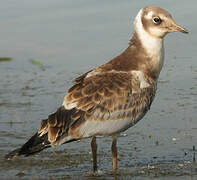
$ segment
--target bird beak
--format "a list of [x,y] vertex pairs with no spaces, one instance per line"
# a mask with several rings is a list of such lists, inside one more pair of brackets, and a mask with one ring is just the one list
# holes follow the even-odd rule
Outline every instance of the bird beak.
[[176,32],[189,33],[189,31],[179,25],[178,25],[173,21],[172,21],[170,26],[169,27],[169,32]]

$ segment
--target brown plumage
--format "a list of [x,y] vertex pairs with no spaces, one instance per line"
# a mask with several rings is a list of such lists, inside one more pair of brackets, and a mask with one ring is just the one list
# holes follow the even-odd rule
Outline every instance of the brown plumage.
[[113,164],[113,169],[117,170],[117,135],[137,123],[146,113],[149,109],[154,98],[156,91],[157,80],[163,64],[163,43],[162,38],[169,32],[175,31],[188,32],[176,24],[172,19],[170,14],[166,11],[158,7],[144,7],[137,15],[134,25],[135,29],[128,48],[124,52],[107,63],[96,68],[86,73],[75,79],[75,83],[68,91],[64,99],[63,104],[55,113],[49,115],[47,119],[42,120],[39,131],[28,141],[20,148],[13,151],[6,156],[7,160],[19,155],[27,156],[38,152],[46,148],[78,140],[85,138],[92,137],[91,145],[93,156],[93,171],[97,169],[96,151],[97,151],[96,136],[113,136],[112,146]]

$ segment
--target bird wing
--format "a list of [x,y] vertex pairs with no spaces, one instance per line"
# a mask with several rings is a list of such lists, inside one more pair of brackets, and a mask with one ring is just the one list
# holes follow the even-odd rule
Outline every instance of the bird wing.
[[[135,124],[139,120],[140,120],[149,109],[154,97],[156,89],[156,86],[154,82],[143,76],[143,78],[137,73],[126,72],[116,71],[111,71],[107,72],[90,72],[90,76],[87,74],[84,78],[83,76],[75,80],[75,85],[69,89],[63,103],[65,108],[68,109],[76,108],[80,114],[76,113],[70,116],[77,121],[71,126],[70,131],[71,134],[76,135],[83,137],[87,137],[95,135],[108,135],[120,132]],[[83,113],[83,117],[79,124],[76,119],[80,118]],[[142,85],[146,82],[146,86]]]
[[[55,144],[59,144],[59,140],[61,140],[61,145],[64,141],[68,141],[73,138],[79,139],[85,137],[96,136],[113,135],[129,128],[142,118],[149,109],[154,97],[156,89],[156,85],[155,82],[143,76],[143,78],[135,73],[111,70],[111,71],[103,72],[93,71],[87,73],[75,79],[75,83],[68,91],[64,99],[63,106],[55,113],[49,116],[48,120],[43,121],[39,132],[41,135],[48,132],[49,140]],[[142,86],[144,82],[146,82],[146,86]]]

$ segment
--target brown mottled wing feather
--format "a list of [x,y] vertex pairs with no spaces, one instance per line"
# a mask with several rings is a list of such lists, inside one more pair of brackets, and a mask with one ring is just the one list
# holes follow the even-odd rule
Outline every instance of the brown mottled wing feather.
[[76,83],[73,87],[69,89],[67,95],[65,96],[64,103],[65,107],[68,109],[75,107],[78,109],[85,111],[88,111],[97,107],[97,105],[108,108],[110,108],[109,105],[104,103],[110,103],[109,101],[111,101],[111,106],[112,105],[114,104],[113,100],[116,100],[116,98],[123,96],[123,97],[131,91],[131,74],[130,76],[126,73],[101,73],[103,74],[98,74],[84,79],[81,81]]
[[[113,120],[123,120],[127,118],[132,120],[130,126],[134,125],[137,121],[141,119],[150,107],[152,101],[154,97],[156,89],[156,85],[150,80],[146,79],[150,86],[145,88],[141,89],[139,79],[130,73],[124,72],[113,71],[111,72],[106,72],[98,73],[94,75],[88,76],[88,73],[85,74],[76,79],[74,86],[69,89],[67,94],[64,99],[63,106],[60,111],[50,115],[48,120],[43,122],[39,131],[41,135],[48,132],[49,141],[54,145],[63,143],[73,138],[79,139],[84,137],[82,132],[80,134],[80,129],[86,121],[97,121],[101,122]],[[110,135],[108,134],[101,134],[104,135]]]
[[[132,119],[130,126],[134,125],[137,121],[141,119],[148,110],[149,109],[154,97],[156,89],[156,84],[152,81],[146,77],[146,82],[148,82],[149,86],[145,88],[140,88],[140,81],[138,77],[126,72],[112,71],[110,72],[105,72],[97,73],[89,77],[88,76],[80,81],[77,81],[73,87],[69,89],[67,95],[65,96],[64,103],[65,108],[69,109],[74,107],[80,111],[84,111],[84,121],[79,123],[78,122],[78,126],[71,126],[70,131],[72,135],[77,134],[82,136],[84,135],[79,133],[80,126],[86,121],[103,121],[117,120]],[[73,113],[72,118],[76,120],[81,116],[74,114]],[[107,133],[102,135],[108,135]],[[125,130],[124,128],[121,130]]]

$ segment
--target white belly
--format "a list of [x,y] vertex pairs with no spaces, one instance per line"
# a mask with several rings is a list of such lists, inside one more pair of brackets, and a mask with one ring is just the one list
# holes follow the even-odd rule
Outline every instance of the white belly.
[[80,127],[79,134],[83,137],[100,136],[107,136],[122,132],[123,131],[124,131],[135,124],[134,122],[135,121],[130,118],[131,119],[117,120],[112,120],[98,121],[92,120],[94,121],[87,121]]

